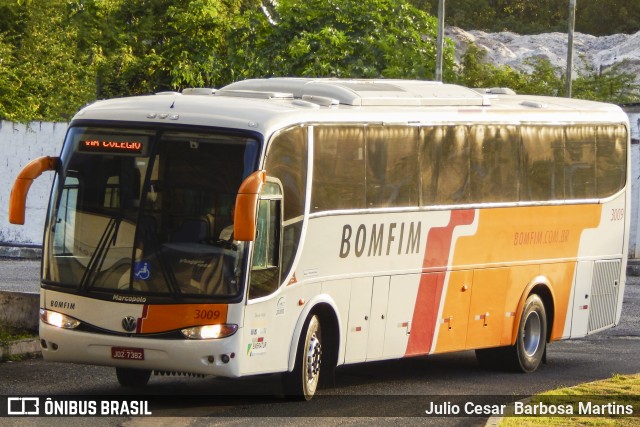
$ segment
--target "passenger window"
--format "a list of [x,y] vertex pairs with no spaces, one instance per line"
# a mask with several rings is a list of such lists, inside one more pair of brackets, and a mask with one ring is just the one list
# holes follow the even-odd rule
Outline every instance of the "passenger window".
[[333,127],[316,127],[314,131],[314,159],[312,206],[312,212],[346,209],[365,209],[365,181],[364,127],[340,126]]
[[366,199],[367,207],[398,207],[417,206],[419,202],[418,138],[419,128],[415,127],[387,126],[369,126],[366,132]]
[[597,197],[606,197],[611,195],[618,191],[624,186],[626,179],[626,139],[627,135],[624,126],[603,126],[598,129],[596,145],[596,173]]
[[421,175],[422,189],[421,206],[440,205],[469,203],[470,188],[469,181],[469,145],[468,134],[466,126],[436,126],[422,128],[422,146],[420,150]]
[[257,298],[268,295],[277,290],[280,284],[280,253],[282,205],[282,193],[278,184],[267,182],[264,186],[258,206],[257,229],[257,235],[254,243],[253,258],[249,291],[249,299]]
[[529,201],[564,200],[564,128],[557,126],[523,126],[521,130],[523,153],[523,162],[521,180],[520,200]]
[[596,129],[591,126],[566,127],[565,154],[565,195],[567,199],[574,199],[591,198],[595,197],[596,192],[595,151],[595,141]]
[[471,127],[469,133],[471,142],[470,151],[470,168],[471,202],[483,203],[492,202],[510,202],[518,200],[518,178],[520,154],[520,145],[516,127],[508,125],[477,125]]

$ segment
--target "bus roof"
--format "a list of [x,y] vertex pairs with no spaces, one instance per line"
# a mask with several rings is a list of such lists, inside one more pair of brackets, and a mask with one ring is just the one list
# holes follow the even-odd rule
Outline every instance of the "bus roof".
[[506,88],[478,89],[474,90],[460,86],[436,82],[411,80],[303,78],[270,78],[247,80],[233,83],[218,90],[201,88],[186,89],[182,92],[163,92],[159,94],[99,101],[81,110],[73,119],[137,122],[162,122],[249,130],[267,135],[280,128],[303,123],[325,123],[376,122],[393,124],[414,123],[517,122],[627,122],[627,116],[620,107],[610,104],[565,98],[519,95]]

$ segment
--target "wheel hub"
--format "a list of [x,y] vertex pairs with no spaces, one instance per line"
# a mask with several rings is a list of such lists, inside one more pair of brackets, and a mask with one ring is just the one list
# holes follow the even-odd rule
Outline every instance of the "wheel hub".
[[320,342],[314,333],[310,340],[309,346],[307,354],[307,377],[309,381],[313,381],[316,377],[320,371],[321,357],[322,351]]
[[524,327],[523,333],[524,337],[523,344],[524,350],[527,356],[531,357],[535,354],[539,347],[541,338],[541,320],[539,316],[536,312],[531,312],[527,318]]

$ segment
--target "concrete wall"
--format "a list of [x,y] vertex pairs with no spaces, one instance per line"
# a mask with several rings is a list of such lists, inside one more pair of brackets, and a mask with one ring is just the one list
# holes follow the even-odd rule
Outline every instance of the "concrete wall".
[[0,294],[0,326],[9,326],[17,329],[37,332],[39,319],[39,293],[33,293],[13,292],[3,291]]
[[43,228],[53,176],[52,172],[47,172],[34,182],[29,192],[24,226],[12,225],[8,223],[8,212],[10,191],[14,181],[21,168],[34,159],[41,156],[58,156],[60,152],[67,127],[67,123],[34,122],[27,124],[21,124],[5,121],[0,121],[0,244],[31,245],[42,245]]
[[[24,227],[8,224],[8,206],[11,186],[20,169],[31,160],[43,155],[58,156],[67,128],[67,123],[34,122],[26,125],[0,121],[0,245],[27,246],[33,245],[38,246],[42,245],[43,227],[47,209],[47,204],[53,177],[53,173],[46,173],[33,183],[29,193]],[[640,197],[640,119],[640,104],[623,107],[630,117],[633,144],[631,148],[632,174],[632,204],[629,259],[640,259]],[[24,252],[10,251],[19,254]],[[4,250],[1,254],[10,252]]]

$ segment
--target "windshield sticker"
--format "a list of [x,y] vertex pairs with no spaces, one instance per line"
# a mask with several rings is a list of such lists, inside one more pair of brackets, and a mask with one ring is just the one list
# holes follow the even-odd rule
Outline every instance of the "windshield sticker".
[[139,280],[143,280],[144,281],[150,279],[150,269],[151,269],[149,261],[139,261],[134,263],[134,277]]

